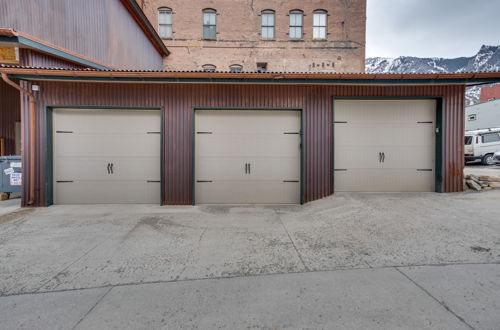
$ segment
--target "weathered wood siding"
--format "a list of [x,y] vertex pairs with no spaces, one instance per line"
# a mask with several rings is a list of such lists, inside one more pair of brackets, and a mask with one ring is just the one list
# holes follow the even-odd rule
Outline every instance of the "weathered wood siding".
[[[164,107],[165,147],[165,184],[164,188],[166,204],[190,204],[192,200],[192,107],[205,107],[304,108],[304,195],[306,203],[333,194],[332,138],[333,134],[332,113],[334,96],[380,97],[443,97],[445,106],[444,113],[444,192],[463,191],[463,174],[464,96],[465,86],[355,86],[283,85],[192,84],[133,84],[40,82],[42,91],[39,96],[38,110],[37,181],[37,203],[43,206],[45,199],[45,129],[43,105],[115,106],[138,107]],[[25,112],[28,108],[27,103],[23,108]]]
[[117,0],[87,0],[83,1],[69,0],[0,0],[0,28],[11,28],[64,48],[116,68],[125,69],[162,69],[163,65],[161,56],[124,6]]

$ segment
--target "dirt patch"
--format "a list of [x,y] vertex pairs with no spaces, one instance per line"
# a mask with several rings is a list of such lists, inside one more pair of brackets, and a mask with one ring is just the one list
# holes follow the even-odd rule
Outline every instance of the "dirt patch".
[[27,208],[19,210],[6,214],[0,216],[0,224],[20,219],[21,218],[34,212],[36,208]]
[[129,238],[139,227],[144,226],[151,228],[156,231],[162,233],[167,234],[165,233],[174,234],[168,228],[178,227],[196,229],[196,228],[186,225],[180,224],[171,220],[169,217],[149,216],[144,217],[140,218],[139,222],[123,237],[123,241]]
[[491,249],[490,248],[486,248],[479,246],[471,246],[471,250],[474,252],[490,252]]

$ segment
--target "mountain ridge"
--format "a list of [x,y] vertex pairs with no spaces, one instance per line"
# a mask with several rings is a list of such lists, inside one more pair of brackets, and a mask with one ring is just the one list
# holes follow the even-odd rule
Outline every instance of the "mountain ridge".
[[[475,72],[483,72],[500,71],[500,46],[483,45],[475,56],[467,57],[461,57],[448,59],[446,58],[426,58],[407,56],[401,56],[396,58],[374,57],[367,58],[365,64],[365,73],[452,73]],[[479,103],[481,85],[467,88],[466,95],[466,103],[469,105]]]

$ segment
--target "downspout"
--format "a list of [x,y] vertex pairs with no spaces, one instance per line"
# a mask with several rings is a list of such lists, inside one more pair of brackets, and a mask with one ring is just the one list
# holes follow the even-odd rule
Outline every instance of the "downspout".
[[29,152],[30,156],[29,163],[29,192],[28,205],[33,205],[35,198],[35,112],[36,104],[35,97],[30,92],[14,82],[8,78],[6,73],[2,72],[1,75],[4,82],[18,90],[29,98]]

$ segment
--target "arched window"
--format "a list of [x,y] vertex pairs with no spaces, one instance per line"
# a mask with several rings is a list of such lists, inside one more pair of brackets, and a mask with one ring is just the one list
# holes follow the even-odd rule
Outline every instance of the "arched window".
[[264,39],[274,39],[275,37],[275,12],[272,10],[263,10],[261,13],[261,38]]
[[163,7],[158,9],[158,28],[159,34],[161,38],[172,38],[172,34],[173,30],[172,25],[172,10],[169,8]]
[[243,71],[243,67],[240,65],[236,64],[229,66],[230,72],[232,72],[236,73],[241,72]]
[[206,39],[216,39],[217,29],[216,20],[217,14],[216,10],[212,9],[204,9],[203,12],[203,38]]
[[291,10],[289,14],[290,19],[289,38],[294,39],[302,39],[303,37],[303,11],[299,10]]
[[314,11],[313,16],[313,39],[327,39],[327,11],[325,10],[319,9]]
[[203,71],[206,72],[215,72],[216,70],[216,66],[211,64],[206,64],[202,66]]

